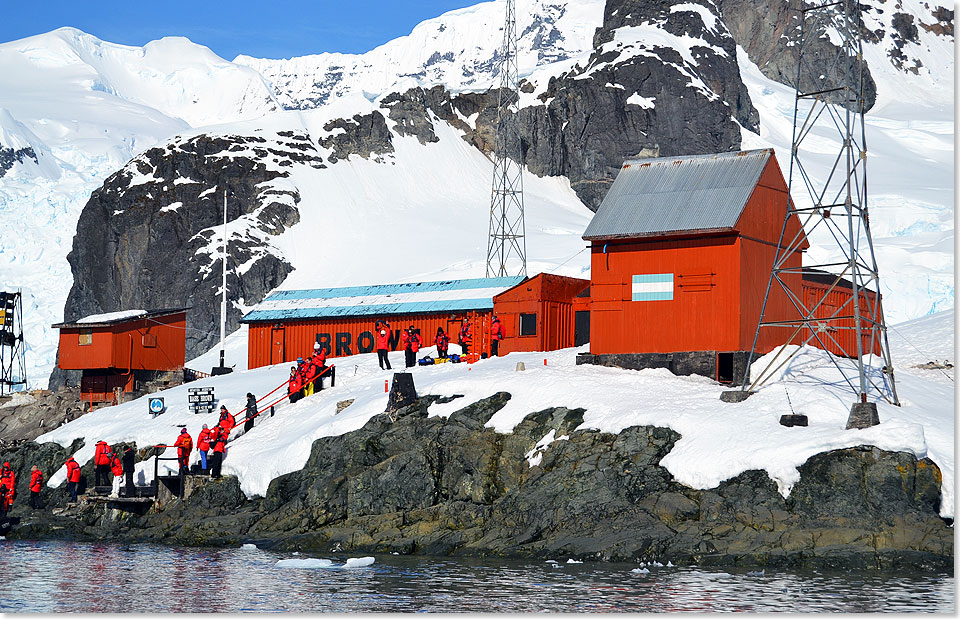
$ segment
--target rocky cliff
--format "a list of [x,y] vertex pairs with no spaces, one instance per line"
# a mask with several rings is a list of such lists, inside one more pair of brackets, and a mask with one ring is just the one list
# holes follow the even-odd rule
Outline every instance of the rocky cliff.
[[[443,418],[426,416],[431,396],[401,410],[395,422],[380,414],[357,431],[316,440],[305,468],[273,480],[265,497],[247,499],[233,477],[201,484],[186,501],[173,500],[141,516],[91,506],[55,517],[16,507],[24,522],[11,536],[22,539],[48,538],[109,539],[195,545],[232,545],[252,541],[263,547],[324,553],[339,551],[442,555],[570,558],[613,561],[654,561],[702,565],[855,568],[879,569],[905,567],[951,570],[953,563],[953,529],[939,515],[940,471],[931,461],[867,446],[819,454],[806,462],[789,497],[784,498],[764,471],[747,471],[713,489],[697,490],[678,484],[658,463],[680,437],[670,429],[633,426],[616,435],[579,428],[583,410],[556,408],[532,413],[509,434],[499,434],[484,425],[511,397],[501,392]],[[35,454],[64,456],[65,449],[29,444],[0,454],[27,468]],[[64,504],[65,490],[57,489],[46,498],[53,505]],[[543,448],[536,446],[551,430],[558,439]]]
[[217,339],[221,274],[220,244],[221,240],[225,191],[230,249],[227,284],[233,302],[228,309],[228,330],[234,330],[242,313],[237,300],[255,302],[280,283],[292,267],[271,245],[271,239],[299,221],[299,191],[286,181],[286,168],[295,163],[319,167],[325,164],[308,136],[288,131],[269,136],[251,135],[199,136],[175,140],[163,147],[149,149],[112,176],[91,196],[80,217],[69,260],[76,280],[65,305],[64,320],[74,320],[83,316],[124,309],[188,307],[187,357],[207,350]]

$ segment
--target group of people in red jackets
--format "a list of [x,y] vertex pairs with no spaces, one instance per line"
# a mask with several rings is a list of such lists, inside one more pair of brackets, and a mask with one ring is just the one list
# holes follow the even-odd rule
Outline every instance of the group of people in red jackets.
[[[211,477],[216,478],[221,477],[221,469],[226,450],[225,446],[231,431],[236,425],[236,419],[229,412],[225,405],[221,405],[219,422],[212,428],[208,428],[208,424],[203,424],[202,428],[197,437],[196,447],[200,457],[200,469],[205,472],[209,469]],[[190,455],[194,446],[192,438],[184,426],[173,445],[177,450],[179,469],[182,474],[188,474],[190,470]],[[247,395],[253,397],[251,393]],[[209,455],[211,449],[213,453]]]
[[[400,342],[405,354],[405,368],[416,366],[416,354],[424,345],[419,331],[413,324],[400,333]],[[390,349],[390,323],[381,319],[375,322],[375,333],[376,347],[380,368],[386,370],[392,370],[388,357],[388,353]],[[469,318],[464,318],[458,336],[458,343],[462,350],[462,354],[468,354],[473,344],[473,324]],[[498,317],[493,316],[490,329],[491,343],[491,356],[499,356],[499,343],[504,337],[503,329]],[[434,340],[437,350],[437,358],[448,358],[450,338],[442,327],[438,327]]]
[[317,342],[314,346],[314,353],[306,362],[301,356],[297,360],[297,365],[291,367],[288,382],[288,400],[293,403],[304,397],[311,395],[315,392],[323,389],[323,378],[332,368],[326,368],[326,349]]
[[[16,494],[16,475],[9,462],[4,462],[0,469],[0,517],[4,517],[11,508]],[[40,494],[42,489],[44,478],[42,471],[35,465],[31,467],[31,474],[29,486],[30,493],[29,506],[34,509],[43,509],[40,499]]]

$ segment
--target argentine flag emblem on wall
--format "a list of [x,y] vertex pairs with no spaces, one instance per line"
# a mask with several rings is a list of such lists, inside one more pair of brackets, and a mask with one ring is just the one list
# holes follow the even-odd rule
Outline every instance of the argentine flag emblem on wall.
[[632,282],[632,301],[644,301],[673,300],[674,278],[673,272],[665,274],[655,274],[633,275]]

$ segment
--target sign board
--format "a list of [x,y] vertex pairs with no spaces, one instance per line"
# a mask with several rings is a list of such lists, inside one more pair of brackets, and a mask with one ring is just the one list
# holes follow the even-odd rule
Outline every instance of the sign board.
[[154,415],[158,415],[164,413],[166,409],[165,408],[164,397],[150,397],[148,401],[149,410],[150,414]]
[[212,413],[216,405],[216,399],[213,387],[197,387],[195,388],[188,388],[188,400],[190,408],[194,413]]

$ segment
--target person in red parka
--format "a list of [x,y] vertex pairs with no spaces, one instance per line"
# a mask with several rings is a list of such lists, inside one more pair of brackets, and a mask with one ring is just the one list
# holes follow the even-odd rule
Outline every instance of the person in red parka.
[[412,324],[410,327],[401,334],[401,337],[404,348],[405,356],[405,366],[408,368],[415,366],[416,362],[416,355],[422,343],[418,332]]
[[321,372],[325,369],[326,349],[315,343],[313,356],[306,362],[305,367],[304,374],[305,380],[304,393],[305,397],[311,395],[316,391],[322,390],[322,381]]
[[235,419],[229,412],[225,405],[221,405],[220,410],[220,416],[218,424],[221,427],[228,433],[235,427],[236,423]]
[[75,503],[77,502],[77,491],[81,475],[81,467],[71,455],[65,463],[67,476],[68,488],[71,495],[71,501]]
[[503,329],[498,317],[494,316],[492,320],[490,329],[491,341],[491,357],[495,357],[498,356],[499,348],[499,341],[503,339]]
[[10,508],[14,499],[15,493],[15,475],[9,463],[5,461],[0,469],[0,516],[5,516],[7,512]]
[[436,336],[435,337],[435,342],[437,349],[438,358],[447,358],[448,354],[449,338],[442,327],[438,327]]
[[207,458],[210,447],[210,441],[211,431],[206,424],[203,424],[201,432],[198,434],[197,443],[197,447],[201,462],[201,469],[206,472],[207,469]]
[[223,459],[225,456],[225,445],[228,438],[229,432],[219,425],[217,425],[211,430],[210,441],[214,453],[211,459],[211,477],[218,478],[221,476],[221,468]]
[[472,343],[472,324],[468,318],[465,318],[462,324],[459,335],[458,342],[462,349],[462,354],[466,355],[467,354]]
[[40,502],[40,494],[43,483],[43,473],[35,465],[31,467],[31,476],[29,488],[31,493],[29,503],[30,507],[34,509],[42,509],[42,506]]
[[388,353],[390,344],[390,327],[389,322],[378,320],[375,327],[376,333],[376,347],[380,369],[392,370],[388,357]]
[[299,400],[302,395],[301,392],[302,385],[301,378],[296,366],[291,366],[290,374],[288,382],[288,398],[291,404]]
[[111,485],[108,476],[113,455],[110,447],[105,441],[101,440],[96,445],[94,458],[95,472],[95,486],[102,486]]
[[189,434],[186,428],[182,428],[174,444],[177,449],[177,456],[181,474],[187,474],[189,471],[189,459],[193,444],[192,438]]

